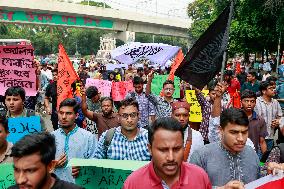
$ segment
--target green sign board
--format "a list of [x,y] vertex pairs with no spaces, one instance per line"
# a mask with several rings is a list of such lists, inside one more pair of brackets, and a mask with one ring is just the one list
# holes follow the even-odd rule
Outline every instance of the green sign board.
[[79,176],[76,179],[76,184],[83,187],[87,189],[121,189],[125,180],[132,172],[149,163],[150,162],[144,161],[118,160],[93,159],[92,159],[73,159],[69,162],[69,166],[80,166]]
[[[152,81],[151,86],[151,92],[154,94],[159,96],[161,92],[163,87],[163,83],[168,79],[169,75],[155,75]],[[180,98],[180,79],[177,77],[175,77],[174,80],[175,90],[173,96],[175,98]]]
[[86,16],[81,16],[63,15],[46,13],[19,11],[0,10],[0,21],[10,22],[29,23],[41,24],[60,25],[71,26],[86,27],[101,28],[105,28],[112,29],[113,27],[113,21],[109,20],[104,20],[93,18]]
[[2,189],[6,189],[11,186],[15,184],[14,174],[13,165],[12,163],[9,163],[5,164],[0,164],[0,188]]

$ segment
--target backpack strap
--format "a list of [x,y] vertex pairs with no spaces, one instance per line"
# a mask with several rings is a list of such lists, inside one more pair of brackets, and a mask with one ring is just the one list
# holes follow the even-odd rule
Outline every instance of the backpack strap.
[[186,161],[187,161],[187,160],[189,156],[192,144],[192,129],[189,125],[188,128],[188,135],[185,146],[184,155],[184,159],[182,160]]
[[107,151],[112,140],[114,135],[115,131],[116,128],[113,128],[109,129],[106,133],[104,143],[103,142],[104,148],[105,156],[107,159]]
[[26,115],[27,117],[34,116],[35,116],[35,111],[31,109],[27,109]]

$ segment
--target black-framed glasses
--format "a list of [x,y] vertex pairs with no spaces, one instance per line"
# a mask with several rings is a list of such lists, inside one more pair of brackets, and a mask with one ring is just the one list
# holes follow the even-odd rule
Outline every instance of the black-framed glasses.
[[126,113],[122,113],[120,116],[125,119],[127,119],[130,115],[130,118],[134,119],[135,118],[138,116],[138,112],[133,112],[129,114]]

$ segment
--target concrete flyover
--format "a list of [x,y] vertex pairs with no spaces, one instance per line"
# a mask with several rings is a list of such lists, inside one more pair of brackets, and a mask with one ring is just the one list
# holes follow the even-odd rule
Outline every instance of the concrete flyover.
[[155,34],[159,35],[174,36],[188,38],[187,30],[190,26],[190,19],[181,19],[161,18],[153,16],[147,16],[142,14],[117,10],[109,8],[104,8],[63,2],[59,2],[54,0],[0,0],[0,22],[15,23],[41,24],[50,25],[56,25],[74,27],[96,28],[101,29],[112,30],[120,32],[126,32],[124,31]]

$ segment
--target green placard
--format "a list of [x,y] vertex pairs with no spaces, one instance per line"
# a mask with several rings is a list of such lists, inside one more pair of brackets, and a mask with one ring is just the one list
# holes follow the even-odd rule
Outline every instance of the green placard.
[[126,178],[130,175],[132,171],[136,170],[150,162],[144,161],[118,160],[93,159],[73,159],[69,162],[69,166],[80,166],[80,170],[79,175],[76,179],[76,184],[81,186],[87,189],[121,189]]
[[100,28],[106,28],[110,29],[113,28],[113,21],[109,20],[104,20],[83,16],[74,16],[66,15],[54,14],[38,12],[17,11],[1,10],[0,13],[0,21],[2,20],[8,22],[30,23],[41,24],[60,25],[85,27]]
[[14,174],[13,165],[12,163],[8,163],[6,164],[0,164],[0,188],[2,189],[6,189],[10,186],[14,185],[15,183]]
[[[160,95],[160,93],[163,87],[163,83],[168,79],[168,75],[155,75],[152,81],[151,88],[151,92],[156,95]],[[175,91],[173,95],[174,98],[180,98],[180,79],[177,77],[174,78]]]

